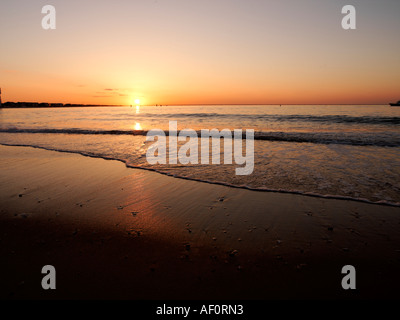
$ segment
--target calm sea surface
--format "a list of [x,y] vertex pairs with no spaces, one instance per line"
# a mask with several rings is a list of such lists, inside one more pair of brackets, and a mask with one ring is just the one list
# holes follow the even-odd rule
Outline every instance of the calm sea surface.
[[[122,160],[129,166],[151,169],[174,176],[256,189],[348,198],[391,204],[400,206],[400,108],[381,105],[358,106],[346,105],[335,106],[327,105],[276,106],[266,105],[249,106],[237,105],[222,106],[102,107],[44,109],[0,109],[0,143],[8,145],[24,145],[79,153],[92,156]],[[254,172],[247,176],[235,176],[236,164],[228,165],[148,165],[145,152],[152,143],[146,141],[147,130],[156,129],[168,130],[169,121],[177,121],[179,130],[184,129],[255,129]]]

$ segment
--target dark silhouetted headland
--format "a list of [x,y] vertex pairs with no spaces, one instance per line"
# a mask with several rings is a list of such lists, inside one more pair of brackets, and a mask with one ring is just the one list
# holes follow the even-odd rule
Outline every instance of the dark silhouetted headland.
[[104,105],[84,104],[73,104],[67,103],[69,104],[57,103],[48,103],[28,102],[7,102],[1,105],[2,108],[52,108],[73,107],[88,107],[109,106],[114,106],[112,105]]

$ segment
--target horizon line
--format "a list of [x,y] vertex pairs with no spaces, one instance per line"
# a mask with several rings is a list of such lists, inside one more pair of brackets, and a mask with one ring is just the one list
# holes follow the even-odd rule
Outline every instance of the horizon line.
[[[138,104],[138,106],[198,106],[202,105],[206,106],[219,105],[244,105],[242,106],[251,105],[255,105],[253,106],[262,105],[270,105],[268,106],[277,105],[332,105],[388,105],[390,102],[381,103],[383,102],[379,103],[184,103],[162,104]],[[3,106],[8,103],[17,104],[48,104],[48,107],[56,107],[56,105],[69,106],[86,106],[109,107],[125,107],[137,106],[134,104],[102,104],[80,103],[71,103],[49,102],[25,101],[20,101],[16,102],[12,101],[8,101],[1,104]]]

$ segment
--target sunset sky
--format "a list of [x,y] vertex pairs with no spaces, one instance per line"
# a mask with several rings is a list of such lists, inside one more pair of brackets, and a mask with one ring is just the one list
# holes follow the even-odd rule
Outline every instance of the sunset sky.
[[[2,101],[23,101],[129,105],[139,98],[141,104],[241,104],[364,103],[377,104],[400,100],[400,1],[396,0],[198,0],[68,0],[0,0],[0,86],[3,92]],[[343,30],[341,26],[343,15],[340,10],[347,4],[353,4],[357,11],[357,30]],[[52,4],[57,12],[57,30],[45,30],[41,28],[42,6]]]

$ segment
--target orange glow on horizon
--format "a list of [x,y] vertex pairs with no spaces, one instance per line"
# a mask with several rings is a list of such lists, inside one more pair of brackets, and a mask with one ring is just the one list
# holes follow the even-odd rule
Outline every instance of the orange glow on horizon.
[[129,92],[125,94],[117,91],[101,92],[102,89],[91,86],[66,86],[61,83],[64,81],[57,81],[43,79],[42,81],[25,84],[24,85],[11,83],[2,87],[2,102],[10,101],[66,103],[105,105],[157,105],[210,104],[364,104],[382,104],[399,99],[397,88],[383,88],[365,84],[360,80],[359,84],[350,86],[330,84],[326,87],[310,84],[306,86],[285,85],[278,82],[269,84],[263,91],[260,84],[246,87],[239,81],[231,81],[220,85],[217,89],[214,85],[209,87],[199,86],[198,91],[181,89],[179,85],[174,89],[174,94],[167,92],[158,93],[150,88],[142,90],[147,96],[146,101],[134,98],[134,103],[126,97],[132,96]]

